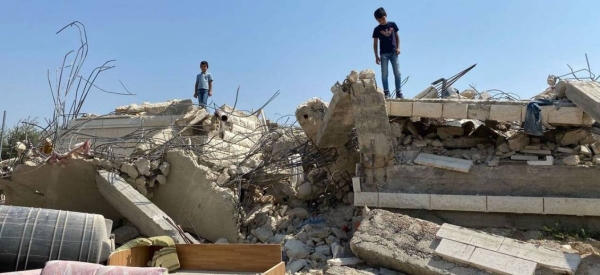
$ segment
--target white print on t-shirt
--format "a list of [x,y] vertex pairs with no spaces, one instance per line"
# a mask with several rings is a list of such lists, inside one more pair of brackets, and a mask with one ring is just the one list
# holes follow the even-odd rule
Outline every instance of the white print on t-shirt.
[[380,33],[382,33],[384,36],[389,37],[393,32],[393,28],[389,28],[385,30],[381,30]]

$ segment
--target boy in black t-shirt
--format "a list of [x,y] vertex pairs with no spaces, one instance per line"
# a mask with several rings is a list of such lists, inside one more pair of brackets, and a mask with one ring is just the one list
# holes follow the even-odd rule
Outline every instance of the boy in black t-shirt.
[[[398,34],[398,27],[393,21],[387,21],[387,15],[385,10],[381,7],[374,12],[374,15],[379,24],[374,30],[372,37],[374,38],[373,47],[377,64],[381,64],[382,82],[383,87],[386,98],[390,98],[390,95],[388,81],[388,62],[391,62],[394,75],[396,98],[403,98],[401,90],[401,74],[399,69],[398,56],[400,53],[400,42]],[[380,42],[379,53],[378,52],[378,42]]]

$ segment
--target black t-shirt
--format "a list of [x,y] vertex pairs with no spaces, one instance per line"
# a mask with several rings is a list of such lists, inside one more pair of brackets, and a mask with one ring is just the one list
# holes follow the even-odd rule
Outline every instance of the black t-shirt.
[[398,28],[396,24],[392,21],[388,21],[386,25],[379,25],[375,27],[373,33],[372,38],[378,38],[380,43],[380,54],[389,53],[394,53],[398,43],[395,38],[395,33],[398,32]]

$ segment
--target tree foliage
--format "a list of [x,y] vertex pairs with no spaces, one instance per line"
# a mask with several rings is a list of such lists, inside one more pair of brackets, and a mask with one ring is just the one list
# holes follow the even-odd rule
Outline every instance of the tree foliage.
[[42,138],[42,133],[41,129],[36,126],[38,122],[34,119],[30,119],[28,118],[24,120],[21,120],[15,125],[11,128],[5,129],[3,137],[3,145],[1,155],[1,159],[3,160],[15,157],[17,156],[17,152],[14,148],[17,142],[26,140],[37,146]]

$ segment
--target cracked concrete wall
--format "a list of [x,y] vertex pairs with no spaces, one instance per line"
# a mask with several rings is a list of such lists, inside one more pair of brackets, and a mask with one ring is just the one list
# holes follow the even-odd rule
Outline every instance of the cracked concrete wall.
[[124,218],[117,210],[110,206],[98,190],[95,180],[96,170],[93,164],[83,160],[69,159],[63,163],[54,165],[44,165],[40,167],[34,167],[21,165],[12,173],[12,180],[0,179],[0,188],[4,190],[8,205],[45,208],[99,214],[108,219],[116,220]]
[[[185,152],[180,150],[167,151],[166,161],[172,165],[167,180],[167,184],[161,186],[156,192],[152,202],[171,217],[174,221],[182,226],[188,233],[196,230],[199,236],[213,242],[221,238],[225,238],[230,242],[234,243],[238,241],[239,231],[238,197],[230,190],[219,186],[207,178],[209,168],[197,164],[195,155],[191,152]],[[188,220],[193,224],[193,229]]]

